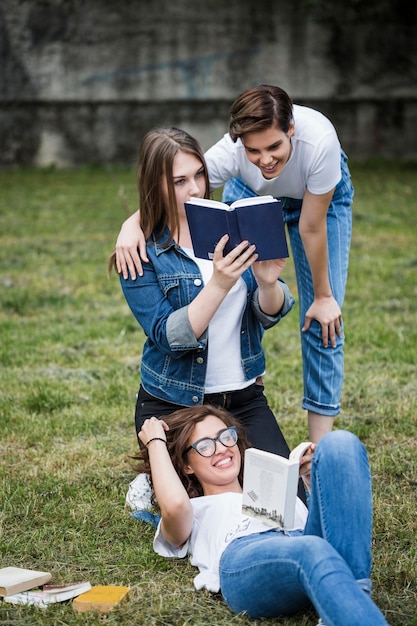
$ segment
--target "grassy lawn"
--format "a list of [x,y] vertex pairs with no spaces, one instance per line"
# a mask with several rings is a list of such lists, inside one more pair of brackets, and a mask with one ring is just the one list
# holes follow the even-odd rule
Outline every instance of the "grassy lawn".
[[[105,616],[75,613],[70,602],[45,609],[0,604],[0,623],[19,626],[92,624],[199,625],[253,625],[249,619],[232,615],[219,598],[193,590],[194,569],[185,561],[167,562],[152,551],[153,529],[134,520],[123,507],[127,485],[135,477],[128,458],[136,451],[133,415],[143,335],[123,299],[116,275],[108,279],[105,267],[128,204],[132,212],[136,206],[135,169],[90,168],[72,171],[22,170],[0,171],[0,566],[13,565],[51,571],[56,581],[67,582],[88,579],[93,584],[131,585],[131,600]],[[376,163],[351,165],[356,190],[353,237],[347,297],[343,311],[346,329],[346,373],[342,412],[335,425],[355,432],[368,447],[374,479],[374,597],[392,626],[417,626],[417,364],[417,164]],[[267,394],[291,447],[307,437],[306,417],[301,408],[301,366],[297,311],[267,333],[264,343],[268,359],[266,382]],[[286,619],[257,621],[258,625],[309,626],[318,622],[313,610]],[[290,259],[284,276],[296,295],[294,275]]]

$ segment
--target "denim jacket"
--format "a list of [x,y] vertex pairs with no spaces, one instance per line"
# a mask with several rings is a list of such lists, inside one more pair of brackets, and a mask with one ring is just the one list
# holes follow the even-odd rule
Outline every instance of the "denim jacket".
[[[141,360],[141,383],[145,390],[156,398],[184,406],[191,406],[203,403],[208,351],[208,334],[207,329],[200,338],[196,339],[188,318],[188,306],[204,287],[202,276],[196,263],[172,242],[164,248],[157,244],[166,240],[169,232],[166,228],[159,241],[152,235],[147,242],[147,252],[149,263],[143,263],[143,276],[135,279],[120,277],[123,293],[132,312],[147,336]],[[247,285],[247,302],[241,323],[241,358],[245,376],[249,380],[263,374],[265,367],[265,357],[261,344],[264,330],[273,326],[293,308],[294,301],[286,284],[280,280],[285,296],[284,304],[279,314],[273,317],[264,314],[259,308],[257,283],[251,270],[246,270],[242,277]]]

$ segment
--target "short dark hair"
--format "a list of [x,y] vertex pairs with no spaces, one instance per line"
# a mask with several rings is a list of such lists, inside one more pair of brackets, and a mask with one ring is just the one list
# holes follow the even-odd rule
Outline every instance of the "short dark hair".
[[268,85],[260,85],[251,88],[240,94],[235,100],[230,109],[229,134],[234,142],[248,132],[254,132],[267,129],[276,124],[279,129],[286,133],[288,132],[290,124],[293,119],[293,115],[292,102],[288,94],[280,87]]

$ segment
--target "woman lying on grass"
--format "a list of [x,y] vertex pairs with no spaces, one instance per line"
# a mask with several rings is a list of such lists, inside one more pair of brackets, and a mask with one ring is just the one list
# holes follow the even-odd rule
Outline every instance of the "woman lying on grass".
[[188,552],[191,556],[191,563],[200,569],[194,583],[197,589],[205,587],[212,592],[221,592],[225,601],[234,613],[243,612],[253,618],[289,615],[313,604],[320,616],[320,623],[330,626],[377,626],[388,623],[370,597],[371,544],[372,526],[371,476],[365,448],[354,434],[344,431],[334,431],[326,435],[317,445],[312,445],[301,462],[303,476],[311,472],[311,496],[308,512],[301,500],[297,501],[296,528],[289,530],[273,529],[260,520],[242,514],[242,493],[243,453],[248,446],[242,425],[224,409],[205,405],[179,410],[162,419],[146,418],[138,436],[146,448],[143,452],[141,470],[150,470],[155,494],[161,513],[161,519],[154,541],[154,550],[163,557],[184,557]]

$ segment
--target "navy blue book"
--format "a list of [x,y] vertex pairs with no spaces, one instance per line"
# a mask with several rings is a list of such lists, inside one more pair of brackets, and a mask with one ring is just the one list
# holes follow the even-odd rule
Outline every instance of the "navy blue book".
[[258,261],[289,257],[284,225],[281,200],[268,196],[257,196],[238,200],[230,205],[216,200],[200,198],[191,198],[185,204],[185,208],[195,257],[212,260],[215,246],[224,234],[228,234],[229,238],[224,251],[224,255],[228,253],[244,240],[255,245]]

